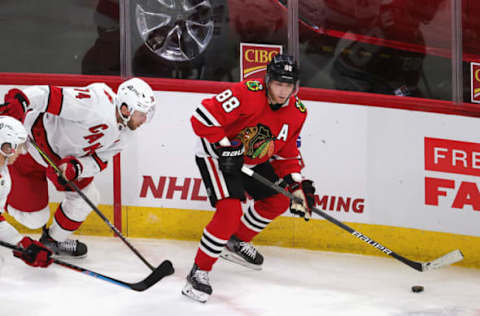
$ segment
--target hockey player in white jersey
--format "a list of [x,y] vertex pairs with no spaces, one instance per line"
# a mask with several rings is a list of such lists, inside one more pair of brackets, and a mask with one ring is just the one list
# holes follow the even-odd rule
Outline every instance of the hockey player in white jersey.
[[39,242],[31,239],[30,237],[21,235],[15,228],[6,221],[2,214],[4,210],[4,206],[11,188],[11,180],[7,165],[13,164],[20,154],[24,153],[25,149],[24,147],[27,139],[27,133],[21,122],[9,116],[0,116],[0,206],[0,240],[12,244],[17,245],[25,249],[24,254],[14,250],[14,255],[20,258],[29,265],[37,267],[47,267],[54,261],[51,257],[52,251]]
[[[98,204],[99,193],[93,182],[94,176],[106,168],[110,159],[125,148],[134,130],[152,118],[155,108],[155,99],[151,87],[140,78],[134,78],[121,83],[116,94],[105,83],[94,83],[82,88],[62,88],[54,86],[33,86],[22,90],[12,89],[5,96],[5,106],[0,108],[0,113],[24,116],[23,123],[29,134],[37,144],[62,171],[65,179],[74,182],[94,204]],[[87,245],[77,240],[68,239],[70,235],[80,227],[92,210],[78,193],[61,183],[61,179],[36,150],[33,146],[28,146],[28,154],[20,156],[10,168],[13,183],[11,192],[7,200],[7,211],[19,222],[32,229],[43,227],[43,233],[40,240],[58,255],[77,257],[87,256]],[[57,190],[65,192],[65,197],[56,210],[52,223],[47,230],[46,225],[50,217],[47,178],[54,184]]]

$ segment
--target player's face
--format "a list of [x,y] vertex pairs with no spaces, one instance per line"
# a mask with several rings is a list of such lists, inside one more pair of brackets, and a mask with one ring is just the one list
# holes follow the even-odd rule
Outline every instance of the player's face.
[[274,80],[271,80],[269,84],[269,96],[271,100],[272,103],[280,104],[284,104],[290,96],[293,91],[295,87],[295,83],[290,83],[282,82]]
[[147,119],[147,114],[143,112],[138,111],[134,111],[134,112],[130,119],[127,123],[127,125],[131,131],[136,129],[145,123]]
[[0,165],[4,165],[6,160],[8,165],[13,164],[18,157],[24,150],[24,144],[19,145],[15,150],[10,143],[5,143],[1,145],[0,150],[1,151],[0,158]]

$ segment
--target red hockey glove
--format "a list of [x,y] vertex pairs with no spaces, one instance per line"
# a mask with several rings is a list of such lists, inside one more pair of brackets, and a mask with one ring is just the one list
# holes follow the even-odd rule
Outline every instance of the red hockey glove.
[[0,115],[5,115],[13,117],[18,120],[22,121],[29,103],[29,101],[27,97],[21,90],[17,89],[10,89],[4,97],[4,104],[0,105]]
[[38,241],[33,240],[29,237],[25,236],[18,244],[18,246],[24,249],[24,252],[14,250],[13,253],[14,256],[19,258],[25,262],[28,265],[35,267],[47,267],[53,263],[52,251]]
[[219,167],[222,172],[226,174],[234,174],[239,172],[243,164],[244,160],[244,150],[243,143],[239,140],[231,140],[231,146],[224,146],[216,145],[215,148],[216,153],[218,156]]
[[61,160],[58,164],[58,168],[62,171],[62,176],[58,175],[54,168],[50,165],[47,169],[46,175],[52,182],[56,188],[62,188],[66,186],[68,181],[75,181],[79,177],[81,173],[83,168],[81,164],[78,159],[72,156],[67,156]]
[[290,212],[301,217],[304,217],[305,221],[308,221],[311,217],[311,211],[315,204],[315,197],[314,199],[315,188],[313,185],[313,181],[309,180],[304,180],[300,182],[295,182],[292,178],[290,174],[284,178],[288,185],[287,189],[295,196],[302,199],[303,203],[299,203],[292,200],[290,202]]

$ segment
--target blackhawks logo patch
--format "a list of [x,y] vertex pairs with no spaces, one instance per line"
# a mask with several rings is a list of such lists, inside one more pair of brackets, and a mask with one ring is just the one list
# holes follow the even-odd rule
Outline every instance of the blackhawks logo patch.
[[299,111],[303,113],[306,112],[306,108],[304,104],[302,102],[297,96],[296,98],[296,104],[295,102],[296,107],[300,110]]
[[248,80],[250,81],[246,81],[246,85],[248,89],[248,90],[253,91],[258,91],[263,90],[263,85],[259,82],[261,81],[253,80]]
[[250,158],[255,159],[257,158],[260,159],[265,157],[268,158],[272,156],[274,152],[274,140],[275,138],[268,126],[262,124],[258,124],[253,127],[248,127],[244,129],[239,133],[238,137],[242,142],[244,146],[245,150],[245,155]]

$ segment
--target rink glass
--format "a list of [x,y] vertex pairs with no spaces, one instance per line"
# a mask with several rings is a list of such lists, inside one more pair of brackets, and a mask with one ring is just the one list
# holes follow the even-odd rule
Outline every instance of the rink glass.
[[[239,61],[239,44],[243,43],[283,45],[283,50],[299,58],[301,70],[301,85],[307,87],[366,92],[444,100],[453,100],[457,84],[464,102],[470,102],[470,62],[479,62],[480,2],[472,0],[457,1],[449,0],[399,1],[363,0],[187,0],[4,0],[0,2],[0,36],[2,40],[2,58],[0,62],[0,72],[10,73],[81,74],[98,75],[129,76],[233,82],[240,80]],[[454,12],[459,7],[461,11],[456,21]],[[298,19],[289,21],[289,15]]]

